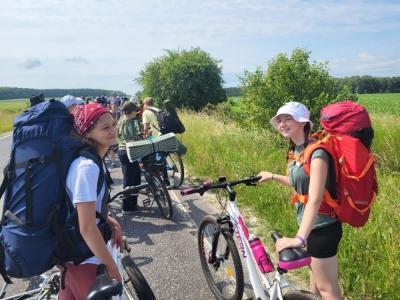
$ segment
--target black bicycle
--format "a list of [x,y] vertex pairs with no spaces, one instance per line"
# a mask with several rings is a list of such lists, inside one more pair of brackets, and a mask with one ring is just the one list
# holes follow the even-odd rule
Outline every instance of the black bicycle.
[[148,185],[147,190],[146,188],[148,198],[143,201],[144,206],[151,206],[155,201],[162,215],[167,219],[171,219],[173,213],[172,202],[167,188],[168,182],[168,176],[166,172],[165,165],[165,157],[163,157],[163,154],[156,153],[152,153],[142,158],[143,168],[142,173]]

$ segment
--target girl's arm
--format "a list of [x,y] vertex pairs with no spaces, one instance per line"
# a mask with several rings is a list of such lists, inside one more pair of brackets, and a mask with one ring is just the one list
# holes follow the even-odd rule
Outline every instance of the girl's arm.
[[119,273],[118,268],[113,259],[107,248],[103,238],[97,226],[96,221],[96,202],[95,201],[91,202],[83,202],[77,204],[77,209],[79,224],[79,229],[81,234],[87,245],[94,255],[102,261],[106,266],[109,276],[121,282],[121,277]]
[[311,231],[316,219],[323,198],[323,194],[325,189],[328,171],[328,165],[326,161],[319,157],[315,157],[311,162],[310,171],[309,198],[305,208],[302,220],[296,236],[298,237],[293,238],[285,238],[279,239],[276,243],[276,248],[278,252],[285,248],[296,247],[302,246],[304,241],[306,241]]
[[262,171],[256,176],[261,176],[261,179],[257,182],[262,182],[270,180],[274,180],[280,183],[281,184],[291,186],[290,182],[289,181],[288,176],[281,175],[272,173],[267,171]]

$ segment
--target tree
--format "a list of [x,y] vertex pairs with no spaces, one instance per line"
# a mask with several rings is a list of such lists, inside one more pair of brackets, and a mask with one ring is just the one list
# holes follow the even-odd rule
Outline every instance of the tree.
[[187,107],[195,110],[199,110],[209,103],[214,104],[227,100],[226,92],[222,87],[223,81],[221,67],[217,64],[221,61],[212,58],[208,53],[203,51],[199,48],[194,48],[188,51],[184,50],[167,50],[165,55],[155,59],[151,62],[147,64],[137,80],[143,86],[143,96],[152,96],[158,104],[166,99],[170,99],[172,104],[178,107]]
[[241,90],[243,94],[243,99],[240,110],[244,118],[243,123],[247,126],[252,126],[264,128],[271,128],[269,121],[274,115],[280,106],[289,101],[297,101],[303,103],[310,109],[312,118],[314,123],[318,124],[319,112],[323,105],[338,100],[351,99],[356,100],[355,95],[351,93],[349,88],[340,89],[338,81],[329,75],[326,62],[320,63],[315,62],[311,63],[309,61],[311,52],[301,49],[295,49],[292,53],[291,57],[281,53],[277,57],[270,61],[266,73],[259,69],[254,72],[246,71],[244,75],[241,79]]

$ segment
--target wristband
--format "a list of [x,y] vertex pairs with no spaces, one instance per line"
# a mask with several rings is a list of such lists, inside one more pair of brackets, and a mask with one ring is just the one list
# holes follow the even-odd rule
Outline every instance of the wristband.
[[272,180],[274,180],[274,175],[276,174],[272,174],[271,179]]
[[302,245],[300,246],[303,248],[307,247],[305,246],[307,245],[305,240],[301,237],[297,235],[296,235],[295,239],[296,238],[301,241]]

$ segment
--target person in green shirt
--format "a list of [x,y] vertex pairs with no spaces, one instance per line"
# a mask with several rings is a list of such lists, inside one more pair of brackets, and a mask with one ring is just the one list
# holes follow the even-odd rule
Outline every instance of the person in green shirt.
[[[139,131],[139,121],[137,118],[137,108],[135,104],[129,101],[128,101],[123,104],[122,111],[123,115],[118,122],[118,131],[117,135],[118,143],[118,155],[121,162],[123,177],[123,188],[129,186],[133,186],[141,184],[141,174],[138,161],[131,162],[129,161],[126,149],[126,143],[129,141],[138,140],[140,139],[138,135]],[[123,200],[123,204],[122,211],[134,211],[138,210],[137,199],[137,194],[127,196]]]

